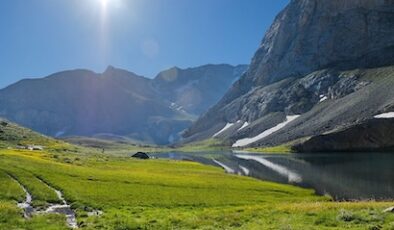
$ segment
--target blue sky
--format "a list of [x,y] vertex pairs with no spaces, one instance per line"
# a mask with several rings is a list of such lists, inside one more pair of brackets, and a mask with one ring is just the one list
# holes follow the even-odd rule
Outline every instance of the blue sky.
[[124,68],[147,77],[154,77],[159,71],[174,66],[185,68],[211,63],[248,64],[264,34],[278,12],[287,4],[289,0],[1,0],[0,7],[0,88],[26,77],[43,77],[52,73],[68,69],[84,68],[102,72],[109,65]]

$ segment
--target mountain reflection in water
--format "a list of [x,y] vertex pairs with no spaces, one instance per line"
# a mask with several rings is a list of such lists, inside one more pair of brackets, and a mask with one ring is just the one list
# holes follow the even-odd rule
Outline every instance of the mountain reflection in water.
[[214,165],[220,167],[216,162],[220,162],[230,168],[236,174],[254,177],[258,179],[290,184],[308,188],[313,188],[317,194],[323,195],[327,194],[338,200],[394,200],[394,154],[370,153],[347,154],[343,153],[317,154],[285,154],[281,155],[275,154],[250,154],[226,152],[216,153],[209,152],[193,153],[189,153],[171,152],[158,154],[158,157],[175,159],[180,160],[193,160],[205,164]]

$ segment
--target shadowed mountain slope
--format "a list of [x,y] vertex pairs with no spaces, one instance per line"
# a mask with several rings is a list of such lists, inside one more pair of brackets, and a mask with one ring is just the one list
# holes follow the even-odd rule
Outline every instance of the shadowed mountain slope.
[[182,70],[182,80],[175,79],[171,92],[177,91],[175,88],[197,88],[215,96],[210,97],[190,95],[189,101],[195,101],[204,100],[196,107],[183,108],[173,101],[166,88],[161,86],[160,81],[142,77],[130,72],[109,66],[104,73],[100,74],[87,70],[75,70],[60,72],[41,79],[29,79],[23,80],[4,89],[0,90],[0,115],[10,120],[44,134],[57,137],[74,135],[85,136],[123,136],[140,141],[158,144],[166,144],[175,141],[178,137],[180,132],[189,126],[195,117],[200,114],[193,112],[205,110],[220,98],[217,92],[210,93],[214,87],[204,89],[204,84],[198,84],[198,80],[202,79],[206,82],[222,81],[227,83],[218,86],[223,93],[243,71],[237,75],[236,71],[237,67],[226,65],[212,65]]

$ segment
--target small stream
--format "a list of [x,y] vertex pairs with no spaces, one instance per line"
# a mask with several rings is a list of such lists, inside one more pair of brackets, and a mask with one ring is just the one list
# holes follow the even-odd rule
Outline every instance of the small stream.
[[42,213],[51,213],[62,214],[66,216],[66,220],[69,227],[74,228],[78,228],[78,226],[75,212],[71,209],[71,207],[66,201],[63,196],[62,192],[54,188],[46,182],[40,179],[39,178],[40,181],[53,190],[54,190],[57,195],[58,199],[62,202],[59,204],[50,204],[50,206]]
[[23,184],[20,183],[16,178],[9,174],[7,175],[18,184],[26,194],[26,197],[24,201],[17,204],[19,208],[23,209],[24,218],[31,218],[35,214],[42,214],[53,213],[65,215],[67,223],[70,228],[78,228],[78,226],[75,212],[71,208],[64,198],[62,192],[54,188],[44,181],[38,178],[42,182],[56,193],[60,203],[54,204],[49,204],[49,207],[44,211],[38,210],[32,206],[32,200],[33,200],[32,196]]
[[32,206],[32,196],[24,186],[14,177],[9,174],[6,174],[19,185],[26,195],[25,200],[22,202],[20,202],[16,205],[20,208],[24,210],[23,211],[24,218],[30,218],[35,211],[33,207]]

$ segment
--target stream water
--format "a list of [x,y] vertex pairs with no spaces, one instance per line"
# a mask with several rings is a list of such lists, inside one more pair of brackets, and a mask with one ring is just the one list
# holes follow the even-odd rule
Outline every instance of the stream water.
[[341,153],[319,154],[260,154],[224,152],[211,153],[213,152],[190,153],[170,152],[157,155],[162,158],[168,158],[180,160],[193,160],[205,164],[214,165],[223,168],[226,172],[231,173],[254,177],[259,179],[294,185],[307,188],[313,188],[317,194],[324,195],[329,195],[337,200],[394,200],[394,154],[370,153],[360,153],[356,154]]
[[20,202],[16,205],[20,208],[24,210],[23,214],[25,218],[30,218],[34,212],[35,211],[33,207],[32,206],[32,197],[31,195],[23,185],[14,177],[10,175],[7,175],[13,180],[21,187],[25,194],[25,200],[22,202]]
[[78,228],[78,226],[75,212],[71,208],[71,207],[66,201],[64,198],[62,192],[54,188],[50,185],[44,181],[40,180],[41,182],[45,184],[50,188],[55,191],[59,200],[60,200],[60,204],[50,204],[50,206],[43,212],[46,213],[53,213],[62,214],[66,216],[66,220],[69,227],[74,228]]
[[43,183],[53,190],[57,195],[60,203],[55,204],[51,204],[43,211],[37,209],[32,206],[33,197],[29,192],[24,185],[23,185],[13,176],[9,175],[22,189],[26,193],[26,197],[24,201],[17,204],[19,208],[23,209],[23,214],[25,218],[29,218],[33,216],[31,215],[38,214],[53,213],[62,214],[66,216],[67,225],[71,228],[78,228],[76,216],[74,211],[72,210],[70,205],[65,200],[61,191],[57,190],[49,185],[49,184],[39,179]]

